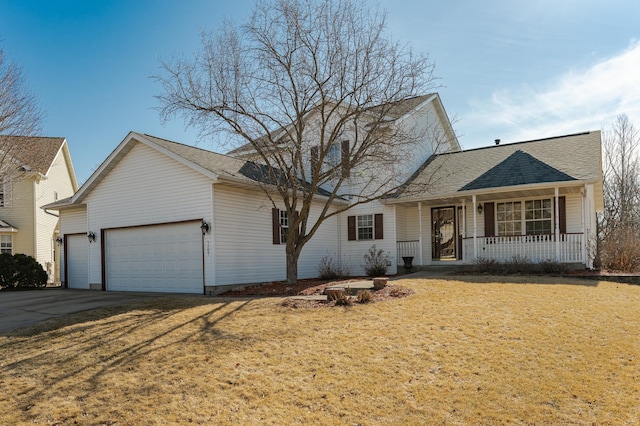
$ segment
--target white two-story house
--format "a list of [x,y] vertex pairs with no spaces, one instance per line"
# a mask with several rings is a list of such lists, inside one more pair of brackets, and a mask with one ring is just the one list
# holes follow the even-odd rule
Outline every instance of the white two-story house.
[[[302,251],[298,264],[298,278],[317,277],[319,261],[326,255],[346,265],[353,275],[363,275],[363,256],[373,244],[387,252],[393,260],[388,272],[394,274],[405,257],[412,257],[413,265],[425,267],[443,262],[470,263],[479,258],[491,256],[502,259],[506,253],[526,253],[533,260],[547,258],[590,266],[588,242],[593,229],[590,223],[601,203],[599,132],[564,137],[554,150],[553,140],[501,145],[479,150],[461,151],[438,94],[409,99],[386,109],[385,124],[389,130],[403,130],[412,141],[403,152],[381,153],[379,160],[385,167],[345,168],[346,182],[329,208],[337,211],[357,201],[363,173],[377,172],[383,184],[403,183],[401,190],[385,198],[356,206],[326,220]],[[248,145],[224,155],[131,131],[73,197],[46,206],[60,212],[64,254],[62,278],[67,287],[117,291],[155,291],[215,294],[233,285],[282,280],[286,275],[285,249],[282,236],[288,221],[276,199],[275,205],[265,194],[257,155]],[[341,155],[358,147],[348,128],[337,145],[325,147],[331,153],[324,160],[341,165]],[[332,188],[330,179],[315,194],[309,220],[317,217]],[[304,168],[302,177],[312,169],[318,148],[309,137],[308,146],[302,147]],[[563,162],[556,159],[576,156],[569,150],[584,149],[583,161]],[[512,168],[529,170],[523,179]],[[514,177],[503,181],[510,172]]]

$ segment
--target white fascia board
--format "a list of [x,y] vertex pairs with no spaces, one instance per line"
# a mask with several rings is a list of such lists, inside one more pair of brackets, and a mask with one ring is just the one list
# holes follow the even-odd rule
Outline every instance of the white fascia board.
[[400,204],[408,202],[431,201],[443,199],[449,199],[464,198],[472,196],[487,195],[511,192],[518,192],[530,190],[549,189],[555,188],[580,187],[587,183],[591,184],[595,181],[575,180],[570,181],[539,183],[533,184],[509,186],[473,190],[459,191],[452,193],[429,196],[423,196],[403,197],[384,200],[383,204]]
[[392,121],[395,123],[400,124],[409,117],[420,110],[437,98],[437,94],[432,94],[431,96],[421,103],[419,104],[411,110],[406,113],[395,120]]
[[98,184],[137,142],[144,144],[167,155],[185,165],[215,180],[217,179],[217,175],[167,150],[152,142],[139,133],[131,131],[125,138],[111,153],[102,163],[97,169],[72,197],[71,203],[75,204],[82,200],[94,186]]

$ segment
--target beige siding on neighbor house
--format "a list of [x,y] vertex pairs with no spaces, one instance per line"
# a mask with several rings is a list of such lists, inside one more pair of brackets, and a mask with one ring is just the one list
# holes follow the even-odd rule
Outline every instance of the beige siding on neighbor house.
[[[89,245],[89,283],[94,284],[102,284],[101,248],[100,235],[101,229],[166,223],[198,219],[204,219],[211,223],[211,188],[212,180],[165,155],[138,142],[131,150],[89,194],[83,202],[87,204],[87,230],[95,233],[97,237],[96,242]],[[206,285],[213,285],[213,250],[205,250],[205,275]],[[207,234],[204,239],[205,248],[212,245],[212,234]]]
[[[35,240],[36,244],[36,257],[44,267],[47,262],[54,262],[54,231],[58,225],[58,217],[51,215],[39,207],[55,201],[55,192],[58,196],[57,199],[61,199],[69,197],[74,193],[73,185],[69,173],[69,168],[62,150],[60,150],[54,159],[50,167],[45,179],[38,180],[35,185],[35,218],[37,225],[37,232]],[[57,216],[57,211],[50,211]]]
[[19,229],[19,233],[11,233],[13,236],[13,254],[20,253],[36,257],[35,246],[34,242],[35,238],[35,232],[34,228],[35,222],[34,189],[34,180],[29,176],[24,178],[15,180],[12,184],[12,192],[11,207],[0,207],[0,218],[1,218]]
[[[214,185],[214,192],[215,271],[217,285],[261,282],[285,279],[286,275],[285,245],[272,244],[272,210],[273,206],[268,198],[260,192],[234,188],[224,185]],[[312,239],[303,249],[298,265],[298,278],[309,278],[318,276],[318,264],[323,256],[330,256],[338,260],[337,222],[335,217],[326,221]],[[312,221],[316,220],[319,209],[313,209],[311,216]]]

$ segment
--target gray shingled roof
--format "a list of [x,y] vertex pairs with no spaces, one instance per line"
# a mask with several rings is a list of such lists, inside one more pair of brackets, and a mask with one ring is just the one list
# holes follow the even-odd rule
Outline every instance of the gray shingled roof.
[[540,161],[531,155],[520,150],[518,150],[506,159],[460,189],[459,191],[520,185],[540,183],[568,181],[576,179]]
[[[145,134],[143,136],[152,142],[197,165],[218,175],[226,176],[249,181],[270,184],[276,183],[271,178],[267,166],[250,161],[248,161],[190,146]],[[317,190],[317,194],[327,196],[331,194],[321,188]],[[282,183],[285,179],[284,175],[276,172],[276,178]],[[300,181],[300,185],[309,187],[307,182]]]
[[[409,181],[406,187],[396,198],[439,198],[459,195],[461,191],[494,188],[496,183],[501,187],[531,183],[554,182],[566,182],[568,177],[574,180],[596,182],[601,180],[601,131],[583,133],[524,142],[506,144],[442,154],[431,158]],[[538,173],[534,176],[523,177],[521,181],[511,176],[507,179],[505,175],[507,167],[522,160],[531,169],[528,173]],[[506,162],[518,150],[527,156],[519,155]]]

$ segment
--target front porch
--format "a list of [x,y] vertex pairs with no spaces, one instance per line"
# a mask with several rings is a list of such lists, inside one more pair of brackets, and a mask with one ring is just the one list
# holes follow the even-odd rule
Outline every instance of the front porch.
[[535,191],[500,192],[465,197],[396,204],[396,243],[397,263],[399,267],[405,266],[409,257],[413,267],[417,269],[424,266],[469,265],[481,259],[507,262],[516,257],[535,263],[550,261],[569,264],[581,264],[591,268],[591,258],[588,249],[594,237],[595,217],[593,213],[593,189],[588,185],[576,186],[539,189]]

